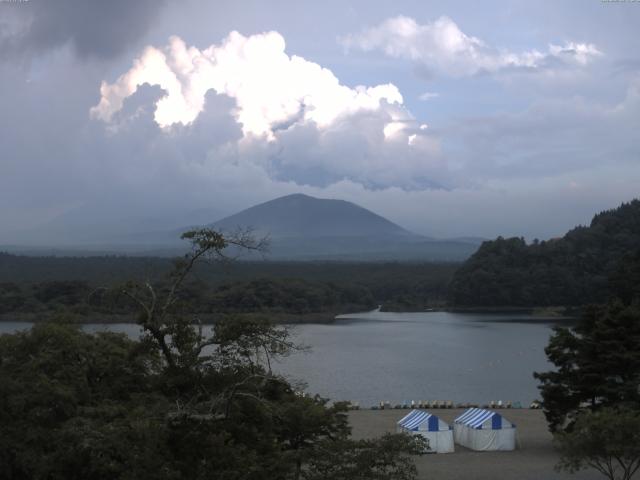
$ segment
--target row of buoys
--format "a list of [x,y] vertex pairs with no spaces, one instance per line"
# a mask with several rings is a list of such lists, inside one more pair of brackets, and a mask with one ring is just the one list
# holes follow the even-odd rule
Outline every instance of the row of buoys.
[[437,409],[454,408],[457,406],[450,400],[446,401],[442,400],[424,401],[419,401],[417,402],[412,400],[410,403],[406,401],[401,403],[392,405],[389,401],[380,401],[378,405],[372,407],[372,409],[378,409],[382,410],[387,409],[428,409],[426,408]]
[[[369,407],[373,410],[411,409],[450,409],[454,408],[461,409],[475,408],[494,409],[519,409],[523,408],[522,404],[518,401],[514,402],[509,401],[505,402],[500,400],[496,401],[492,401],[488,404],[462,403],[454,404],[451,400],[445,401],[440,400],[422,401],[412,401],[410,402],[405,401],[401,403],[393,404],[388,401],[381,401],[376,405]],[[531,403],[529,409],[538,409],[542,408],[542,404],[536,400]],[[359,410],[360,406],[358,402],[348,402],[350,410]]]
[[494,401],[492,400],[488,406],[488,408],[494,409],[509,408],[522,408],[522,406],[520,402],[516,402],[512,403],[511,401],[503,402],[502,400]]
[[[450,409],[454,408],[461,409],[475,408],[494,409],[519,409],[523,408],[520,401],[513,402],[510,401],[504,402],[500,400],[496,401],[492,401],[488,404],[483,405],[471,403],[460,403],[454,404],[451,400],[445,401],[438,400],[428,401],[419,401],[417,402],[412,400],[411,402],[404,401],[404,402],[392,405],[390,401],[380,401],[379,404],[371,407],[372,410],[410,409]],[[347,406],[351,410],[360,410],[360,406],[359,402],[349,401]],[[534,400],[529,407],[531,409],[542,409],[542,404],[538,400]],[[310,396],[304,392],[295,392],[298,396],[307,397]]]

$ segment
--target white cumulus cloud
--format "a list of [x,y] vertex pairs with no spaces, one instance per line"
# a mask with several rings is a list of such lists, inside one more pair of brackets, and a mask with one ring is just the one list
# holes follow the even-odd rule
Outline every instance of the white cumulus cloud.
[[209,105],[207,98],[227,98],[227,112],[242,133],[240,137],[232,135],[224,144],[225,154],[221,155],[217,148],[207,153],[205,162],[212,171],[219,171],[230,161],[239,164],[259,166],[274,179],[293,181],[301,185],[324,185],[346,179],[377,188],[392,185],[410,189],[447,184],[447,168],[442,159],[438,137],[426,131],[403,104],[403,96],[394,84],[350,87],[342,84],[330,70],[298,56],[286,54],[284,38],[276,31],[245,37],[233,31],[221,43],[202,50],[187,46],[183,40],[173,35],[165,48],[147,47],[128,70],[112,83],[102,81],[100,102],[90,110],[91,116],[108,124],[112,133],[130,126],[127,99],[135,103],[144,85],[159,87],[162,91],[154,99],[153,121],[171,138],[176,149],[180,138],[191,129],[211,128],[213,135],[220,127],[207,122],[209,111],[226,103],[218,100]]
[[124,99],[132,95],[142,84],[159,85],[166,93],[156,104],[155,120],[163,128],[179,123],[185,125],[192,123],[203,110],[205,95],[210,89],[233,98],[237,104],[234,114],[244,133],[272,138],[274,131],[284,125],[296,122],[313,122],[320,127],[327,127],[342,116],[382,109],[384,104],[403,104],[403,98],[396,86],[389,84],[370,87],[359,86],[352,88],[342,85],[331,71],[305,59],[285,52],[285,39],[276,31],[247,37],[232,31],[220,45],[213,45],[203,50],[187,46],[180,37],[172,36],[166,49],[147,47],[131,68],[113,83],[102,82],[100,103],[91,109],[92,116],[108,122],[122,108]]
[[366,51],[378,50],[391,57],[407,59],[422,64],[428,68],[453,76],[463,76],[472,75],[482,72],[498,72],[503,70],[518,69],[540,70],[559,63],[585,66],[602,53],[592,44],[569,42],[562,45],[550,44],[545,51],[534,49],[518,52],[492,47],[479,38],[464,33],[452,19],[443,16],[432,22],[420,24],[412,18],[405,16],[398,16],[384,20],[381,24],[364,30],[357,34],[351,34],[341,38],[341,43],[348,49],[354,48]]

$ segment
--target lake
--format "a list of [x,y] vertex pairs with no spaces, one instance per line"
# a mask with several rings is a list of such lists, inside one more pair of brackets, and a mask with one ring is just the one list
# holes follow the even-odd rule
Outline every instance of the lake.
[[[551,369],[544,352],[555,322],[536,319],[526,315],[502,314],[458,314],[442,312],[404,313],[385,313],[376,311],[340,316],[334,324],[306,324],[292,327],[292,335],[297,342],[311,347],[311,351],[292,355],[273,366],[291,380],[306,379],[309,393],[318,393],[331,399],[357,401],[365,407],[383,401],[395,403],[414,400],[451,400],[455,403],[462,402],[487,403],[492,400],[519,401],[525,406],[540,396],[532,372]],[[123,332],[133,337],[139,335],[139,326],[131,324],[93,324],[82,327],[87,331],[109,330]],[[4,322],[0,324],[0,334],[31,327],[28,323]]]

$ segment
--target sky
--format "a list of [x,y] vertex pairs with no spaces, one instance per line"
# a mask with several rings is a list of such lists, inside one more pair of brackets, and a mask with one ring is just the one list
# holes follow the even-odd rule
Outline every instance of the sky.
[[49,242],[57,229],[78,237],[105,229],[153,230],[215,220],[254,204],[293,193],[348,200],[370,209],[415,232],[436,237],[515,235],[541,239],[559,236],[575,225],[588,223],[595,213],[640,196],[640,2],[588,0],[568,1],[326,1],[82,0],[0,0],[0,244],[26,238],[37,245]]

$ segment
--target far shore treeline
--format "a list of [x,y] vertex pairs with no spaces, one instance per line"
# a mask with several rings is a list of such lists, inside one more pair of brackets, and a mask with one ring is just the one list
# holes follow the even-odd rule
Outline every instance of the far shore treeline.
[[[640,200],[634,200],[617,208],[594,215],[591,225],[576,227],[561,238],[527,243],[523,238],[501,238],[483,243],[475,254],[464,263],[242,261],[219,265],[214,269],[204,263],[195,269],[193,277],[184,287],[181,300],[189,310],[200,315],[204,321],[213,320],[220,314],[266,314],[278,322],[331,321],[336,314],[368,310],[380,305],[386,311],[419,311],[432,308],[465,309],[487,309],[555,307],[582,307],[588,304],[604,302],[614,294],[624,299],[633,297],[640,282],[633,274],[640,259]],[[75,317],[77,321],[125,321],[136,309],[124,298],[103,294],[102,286],[110,289],[129,280],[158,282],[173,266],[169,258],[112,256],[80,257],[33,257],[0,253],[0,319],[21,320],[38,320],[62,315]]]
[[[386,308],[395,310],[422,309],[444,304],[446,288],[459,264],[445,263],[416,263],[278,262],[234,262],[213,267],[204,264],[195,269],[193,277],[183,288],[181,300],[195,313],[199,313],[204,321],[215,319],[216,315],[225,313],[266,314],[276,321],[331,321],[336,314],[370,310],[383,303]],[[35,321],[60,314],[76,316],[77,321],[123,321],[136,310],[127,299],[113,294],[105,295],[101,287],[114,287],[130,279],[160,281],[173,264],[169,259],[130,257],[32,257],[0,254],[0,319]]]

